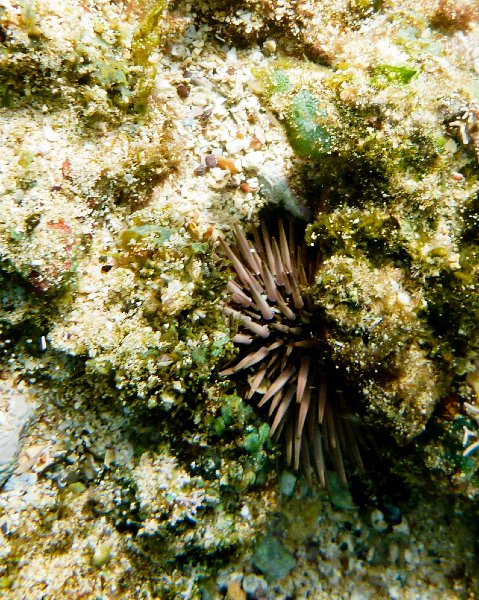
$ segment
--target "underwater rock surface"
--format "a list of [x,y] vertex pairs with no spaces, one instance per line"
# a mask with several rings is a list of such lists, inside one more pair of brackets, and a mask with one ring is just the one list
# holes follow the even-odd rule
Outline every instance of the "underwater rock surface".
[[[4,398],[34,398],[39,407],[14,462],[7,458],[9,479],[0,492],[0,588],[7,598],[65,595],[180,598],[303,598],[312,589],[318,598],[364,596],[459,598],[478,589],[474,551],[478,490],[478,298],[479,12],[473,0],[412,2],[251,0],[247,2],[150,0],[146,2],[7,0],[0,5],[0,325]],[[227,282],[233,277],[231,266],[218,249],[216,237],[232,241],[234,224],[276,224],[278,217],[307,220],[305,240],[317,259],[309,292],[321,333],[321,354],[346,392],[364,432],[366,475],[349,465],[350,488],[330,486],[331,500],[300,473],[277,476],[285,462],[268,436],[267,417],[245,401],[247,381],[218,376],[224,364],[237,358],[237,323],[224,315]],[[263,554],[281,553],[286,565],[278,575],[263,559]],[[20,424],[4,411],[5,436],[19,437]]]

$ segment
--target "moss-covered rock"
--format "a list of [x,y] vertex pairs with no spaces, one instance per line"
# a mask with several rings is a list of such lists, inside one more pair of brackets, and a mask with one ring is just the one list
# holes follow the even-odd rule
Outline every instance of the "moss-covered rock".
[[[475,284],[478,262],[476,257],[478,172],[476,159],[474,91],[460,83],[460,70],[450,64],[450,83],[445,87],[440,68],[425,67],[440,50],[431,43],[421,46],[417,35],[407,41],[400,30],[389,48],[379,48],[363,57],[362,65],[353,58],[352,45],[338,46],[339,54],[328,68],[289,58],[272,59],[268,68],[255,70],[255,90],[283,124],[291,145],[303,162],[302,172],[306,174],[310,207],[314,216],[306,234],[308,244],[315,247],[320,260],[311,292],[325,328],[324,336],[330,355],[351,383],[371,422],[390,431],[400,444],[416,439],[451,394],[459,392],[462,403],[471,395],[463,380],[477,351],[478,327]],[[459,103],[470,109],[458,112]]]
[[76,3],[70,3],[67,19],[52,3],[32,0],[25,0],[12,7],[5,6],[0,13],[0,25],[2,32],[0,60],[0,95],[3,105],[12,108],[35,97],[50,105],[69,102],[87,119],[117,118],[124,109],[144,110],[146,100],[153,86],[156,70],[149,60],[150,55],[167,41],[169,35],[180,27],[180,23],[168,14],[169,1],[160,0],[143,3],[130,2],[129,11],[122,11],[113,6],[100,3],[88,8]]
[[135,213],[118,236],[117,248],[102,256],[107,266],[105,273],[110,286],[86,303],[82,299],[82,279],[78,283],[80,293],[64,314],[64,319],[48,335],[55,348],[76,355],[86,355],[88,372],[113,381],[123,400],[130,406],[134,397],[151,407],[162,406],[167,410],[180,404],[185,393],[199,390],[226,351],[230,349],[229,330],[221,309],[221,295],[227,276],[219,271],[213,257],[211,244],[186,231],[181,222],[168,215],[147,209]]

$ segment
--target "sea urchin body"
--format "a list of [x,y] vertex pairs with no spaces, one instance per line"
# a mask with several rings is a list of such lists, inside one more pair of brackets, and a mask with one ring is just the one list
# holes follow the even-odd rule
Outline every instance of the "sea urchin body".
[[229,365],[221,372],[221,376],[234,376],[245,371],[248,375],[248,388],[246,398],[267,409],[271,422],[271,436],[284,439],[287,463],[297,471],[301,464],[308,478],[315,471],[322,486],[327,487],[327,462],[331,462],[342,480],[346,481],[343,456],[347,454],[362,468],[355,427],[348,413],[343,394],[326,374],[322,345],[321,324],[315,313],[313,303],[308,291],[317,266],[304,243],[295,246],[293,223],[289,224],[288,234],[283,223],[279,222],[276,236],[271,236],[263,223],[260,230],[254,229],[252,243],[247,239],[241,227],[235,226],[236,245],[231,246],[220,240],[224,253],[232,262],[237,277],[228,283],[229,300],[225,306],[224,311],[237,325],[238,331],[232,340],[242,347],[238,361]]

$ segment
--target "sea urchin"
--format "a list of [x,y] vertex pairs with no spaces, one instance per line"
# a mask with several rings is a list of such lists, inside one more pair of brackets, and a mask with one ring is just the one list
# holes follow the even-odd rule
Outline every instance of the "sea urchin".
[[342,480],[346,481],[343,455],[349,455],[362,470],[355,424],[348,411],[343,392],[338,389],[337,381],[326,373],[321,320],[317,317],[309,290],[317,267],[317,259],[313,258],[305,244],[295,245],[293,224],[289,222],[288,233],[280,220],[276,236],[271,236],[263,223],[260,229],[253,229],[253,242],[248,240],[240,226],[235,227],[236,244],[232,246],[220,239],[221,248],[232,263],[237,276],[228,283],[229,298],[223,310],[236,324],[238,331],[232,340],[241,346],[239,360],[226,366],[221,375],[227,377],[246,372],[248,376],[246,399],[256,401],[258,407],[267,407],[271,422],[271,437],[284,439],[287,463],[297,471],[301,464],[309,479],[315,471],[322,487],[327,487],[327,465],[330,461]]

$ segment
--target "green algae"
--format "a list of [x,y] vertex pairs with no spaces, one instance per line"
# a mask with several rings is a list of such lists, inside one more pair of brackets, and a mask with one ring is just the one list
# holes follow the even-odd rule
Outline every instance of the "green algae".
[[[311,290],[317,310],[325,325],[325,340],[331,357],[351,382],[370,423],[387,429],[400,444],[410,442],[432,423],[436,411],[454,389],[462,389],[462,402],[470,396],[462,382],[477,351],[478,310],[474,289],[477,272],[475,202],[478,186],[477,161],[467,147],[458,152],[450,141],[453,133],[447,124],[453,116],[445,118],[440,112],[454,110],[456,89],[445,90],[441,79],[423,71],[418,55],[434,51],[416,35],[412,46],[405,45],[411,59],[395,64],[375,61],[360,68],[338,60],[333,69],[321,69],[306,61],[272,60],[269,68],[255,72],[258,92],[266,106],[279,116],[293,150],[303,161],[309,189],[309,205],[314,216],[306,231],[306,241],[321,257]],[[465,105],[471,102],[470,91],[461,87]],[[442,451],[444,472],[448,460]],[[458,463],[458,471],[470,468]],[[434,440],[441,448],[440,435]]]
[[320,108],[317,98],[307,90],[300,90],[293,98],[288,108],[288,113],[286,119],[286,129],[288,134],[288,138],[294,150],[302,157],[312,159],[317,159],[330,152],[332,147],[331,135],[323,123],[327,123],[328,112]]
[[215,417],[207,416],[205,421],[213,440],[219,440],[225,445],[224,454],[232,460],[227,474],[226,471],[222,478],[222,484],[233,489],[242,490],[247,488],[264,479],[265,473],[271,469],[271,460],[274,455],[272,445],[269,439],[270,427],[256,416],[251,406],[245,403],[241,397],[235,394],[226,394],[221,396],[216,400],[217,408]]
[[279,102],[282,108],[282,118],[290,144],[300,157],[312,159],[318,159],[330,153],[333,147],[334,124],[330,114],[331,107],[327,101],[320,100],[319,94],[314,90],[299,87],[295,81],[296,62],[280,61],[278,66],[274,66],[270,69],[254,71],[256,82],[257,91],[275,104]]
[[[424,425],[432,407],[451,389],[451,379],[467,372],[468,352],[473,352],[477,310],[474,303],[476,249],[473,240],[477,232],[465,210],[464,237],[458,242],[460,270],[453,259],[455,244],[434,235],[454,221],[454,212],[443,211],[442,202],[448,197],[467,204],[473,213],[474,181],[461,197],[446,178],[429,183],[441,170],[447,173],[456,163],[443,152],[448,133],[440,123],[423,123],[391,133],[391,121],[374,97],[358,107],[343,101],[339,93],[355,91],[362,78],[348,71],[336,70],[329,79],[307,84],[312,67],[307,63],[297,65],[306,75],[300,82],[284,68],[273,72],[269,100],[283,121],[293,147],[315,175],[310,202],[314,215],[307,237],[324,261],[314,284],[316,306],[327,321],[327,340],[332,355],[351,379],[361,382],[362,399],[373,416],[372,423],[393,431],[398,439],[414,437]],[[199,571],[211,569],[218,555],[250,542],[257,526],[245,527],[237,511],[245,496],[250,503],[255,485],[262,482],[273,452],[267,440],[268,430],[238,396],[211,388],[216,369],[232,351],[230,324],[225,324],[215,300],[223,295],[227,272],[218,262],[211,245],[165,214],[144,211],[130,219],[116,239],[117,247],[104,248],[99,260],[110,295],[103,308],[115,319],[111,339],[98,340],[106,327],[94,314],[83,339],[75,345],[76,330],[91,318],[87,310],[78,321],[70,317],[83,301],[73,289],[63,297],[61,323],[51,338],[57,349],[84,358],[88,372],[72,371],[73,375],[94,381],[105,394],[95,399],[101,408],[115,396],[130,411],[157,419],[163,438],[145,472],[146,480],[155,469],[165,473],[173,455],[182,457],[174,469],[174,481],[190,476],[189,468],[201,474],[178,491],[168,480],[168,494],[154,490],[154,504],[138,483],[139,475],[125,474],[106,490],[118,505],[108,505],[110,517],[127,536],[136,554],[151,559],[153,580],[161,568],[174,570],[174,565],[202,561]],[[130,64],[117,57],[111,43],[98,36],[91,46],[82,50],[87,64],[81,76],[88,87],[79,103],[92,124],[126,107],[143,114],[155,73],[154,68],[137,79]],[[167,144],[152,150],[144,170],[140,144],[116,170],[103,169],[92,194],[81,192],[100,207],[131,206],[146,196],[171,166],[168,156]],[[416,85],[416,76],[395,71],[377,73],[371,68],[368,83],[388,92],[385,105],[394,112],[415,94],[404,89]],[[438,433],[427,449],[428,466],[444,473],[447,460],[455,466],[447,470],[472,474],[473,458],[461,459],[461,420],[454,429],[454,452],[437,453],[444,424],[439,418]],[[144,67],[161,37],[159,30],[164,3],[156,3],[136,33],[134,65]],[[32,235],[42,223],[38,213],[31,212],[24,231],[11,230],[8,246]],[[26,157],[22,188],[30,189],[36,177],[35,157]],[[396,416],[407,404],[417,407],[426,390],[425,416],[405,410],[404,423]],[[158,584],[156,590],[160,597],[176,597],[173,583]],[[379,3],[353,2],[358,13],[367,14]],[[18,101],[18,90],[9,80],[5,102]],[[184,284],[185,295],[167,295],[171,282]],[[402,176],[425,187],[405,192]],[[47,380],[53,371],[44,355],[41,368]],[[7,318],[22,320],[29,307],[22,301],[22,310]],[[454,320],[455,335],[447,335],[443,323]],[[253,508],[265,505],[263,490],[259,490]],[[70,189],[69,201],[85,185],[83,181]],[[198,514],[191,513],[182,503],[197,502]],[[41,43],[34,24],[30,24],[32,42]],[[138,181],[125,187],[124,172]],[[100,104],[99,91],[106,90],[107,104]],[[92,51],[103,56],[88,64]],[[11,261],[13,275],[23,269]],[[205,487],[210,498],[198,502]],[[14,301],[21,287],[7,297]],[[32,87],[41,101],[44,92]],[[397,89],[407,93],[401,98],[395,96]],[[136,538],[135,527],[144,528]],[[165,453],[166,439],[172,447]],[[140,519],[135,511],[141,505]]]
[[279,94],[289,92],[292,88],[292,84],[288,75],[287,71],[280,68],[274,70],[271,74],[270,78],[264,78],[263,83],[267,86],[267,90],[270,95],[274,94],[279,93]]
[[[156,69],[149,59],[152,53],[169,38],[171,26],[168,11],[170,2],[161,0],[137,7],[137,13],[130,7],[130,20],[118,20],[114,30],[107,25],[101,10],[93,12],[93,32],[82,25],[81,12],[73,8],[70,16],[72,28],[64,27],[57,32],[59,37],[56,48],[51,46],[49,33],[42,28],[45,6],[38,7],[34,1],[26,0],[21,2],[22,12],[16,28],[8,19],[8,12],[0,16],[0,23],[6,32],[6,39],[0,43],[0,90],[4,106],[11,106],[16,102],[26,100],[31,96],[39,97],[50,105],[69,100],[88,120],[117,119],[124,109],[144,113],[147,106],[147,99],[153,87]],[[65,47],[61,52],[62,42]]]
[[384,86],[393,83],[402,85],[406,85],[410,83],[412,79],[418,76],[418,72],[415,68],[404,66],[399,67],[390,65],[378,65],[372,68],[372,81],[373,85]]
[[[169,239],[174,232],[174,229],[164,226],[159,226],[151,224],[141,224],[137,225],[133,224],[130,228],[122,230],[120,233],[120,243],[122,248],[126,250],[137,244],[142,244],[142,249],[149,243],[151,243],[153,247],[159,248],[163,246],[165,242]],[[149,241],[145,244],[146,238]]]
[[266,424],[264,424],[259,427],[257,431],[249,433],[245,436],[244,442],[244,446],[249,453],[258,455],[263,449],[263,447],[269,436],[270,430],[269,426]]
[[[442,174],[451,172],[458,157],[448,149],[449,134],[443,114],[424,105],[419,95],[426,75],[412,57],[397,66],[375,60],[361,69],[343,60],[327,70],[304,60],[273,59],[269,68],[254,71],[263,103],[280,117],[293,149],[308,166],[311,210],[315,214],[307,233],[308,243],[315,246],[322,262],[312,289],[317,309],[327,324],[326,340],[332,357],[351,377],[364,382],[358,393],[373,420],[388,424],[398,440],[411,440],[424,426],[438,402],[456,377],[464,375],[476,328],[474,295],[475,251],[473,243],[464,244],[453,228],[461,227],[467,211],[472,211],[476,175],[472,171],[462,192]],[[223,265],[216,265],[211,244],[189,233],[184,236],[182,223],[171,223],[168,216],[140,211],[132,217],[118,236],[118,248],[102,256],[117,287],[103,308],[114,311],[121,325],[114,325],[110,339],[84,324],[83,339],[76,344],[58,341],[62,327],[51,333],[58,348],[85,357],[88,374],[114,384],[124,405],[179,410],[190,396],[198,395],[232,348],[229,324],[225,323],[218,305],[227,276]],[[69,198],[81,196],[96,207],[119,205],[135,208],[174,167],[166,108],[159,111],[163,119],[150,122],[148,111],[141,127],[163,133],[147,146],[133,134],[141,124],[126,115],[148,99],[150,111],[154,103],[149,96],[157,68],[148,59],[167,38],[169,2],[151,2],[140,10],[112,36],[102,29],[101,17],[95,20],[95,36],[73,38],[75,53],[81,55],[81,67],[65,56],[57,66],[66,83],[80,83],[87,98],[76,98],[75,105],[91,125],[121,114],[129,121],[118,134],[127,138],[128,152],[115,164],[102,164],[91,184],[68,174],[63,185]],[[51,269],[36,273],[17,259],[46,228],[39,212],[31,212],[21,228],[9,232],[5,253],[12,269],[37,286],[61,291],[61,281],[69,282],[79,263],[76,257],[56,275],[54,269],[63,266],[52,252]],[[33,187],[40,168],[36,157],[26,149],[18,162],[19,186],[26,191]],[[260,464],[264,436],[257,427],[242,440]],[[44,66],[48,40],[40,36],[30,56]],[[32,66],[15,59],[16,48],[12,42],[5,64],[14,64],[16,75]],[[453,342],[446,338],[441,323],[459,313]],[[65,248],[64,234],[57,229],[49,236],[55,249]],[[28,91],[41,97],[51,74],[41,71],[46,77]],[[226,433],[227,425],[216,419],[216,434]],[[445,105],[444,97],[435,90],[435,107]],[[107,104],[94,101],[101,89]],[[75,247],[89,246],[80,236]],[[451,196],[457,205],[446,205]],[[468,160],[460,157],[463,170]],[[456,209],[460,200],[466,208]]]
[[135,89],[132,95],[132,104],[135,110],[140,113],[145,112],[148,107],[148,98],[152,90],[157,72],[154,62],[150,60],[151,55],[168,39],[168,25],[167,12],[171,4],[171,0],[155,0],[146,3],[141,7],[143,14],[133,34],[131,50],[131,58],[132,62],[142,75],[135,84]]
[[212,245],[180,232],[180,224],[151,211],[145,210],[134,213],[128,226],[119,235],[118,248],[113,257],[117,266],[109,273],[129,282],[129,288],[119,289],[114,303],[131,316],[117,332],[115,346],[95,350],[98,341],[94,330],[88,333],[85,340],[92,354],[87,360],[87,367],[90,373],[102,373],[104,377],[113,378],[124,402],[131,406],[135,404],[179,409],[185,396],[198,392],[211,375],[218,362],[231,348],[229,330],[221,311],[219,295],[226,282],[226,276],[215,264]]

